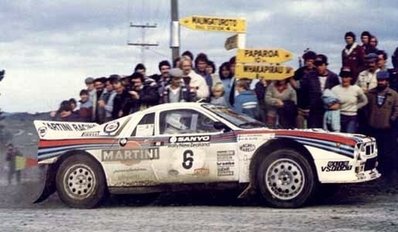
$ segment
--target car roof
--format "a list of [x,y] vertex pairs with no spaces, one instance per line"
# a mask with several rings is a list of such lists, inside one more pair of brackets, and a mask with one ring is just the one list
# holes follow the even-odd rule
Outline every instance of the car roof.
[[188,102],[181,102],[177,103],[167,103],[154,106],[140,112],[146,113],[151,112],[155,112],[163,110],[167,110],[183,108],[199,108],[204,109],[200,106],[207,103]]

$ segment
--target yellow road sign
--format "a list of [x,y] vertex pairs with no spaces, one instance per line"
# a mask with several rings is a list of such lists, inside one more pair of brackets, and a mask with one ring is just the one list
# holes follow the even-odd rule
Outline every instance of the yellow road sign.
[[246,63],[273,63],[273,64],[285,62],[291,60],[293,56],[291,52],[284,49],[276,48],[271,48],[269,49],[238,49],[237,55],[236,60],[237,58],[237,62]]
[[246,20],[239,18],[226,18],[206,16],[190,16],[188,17],[182,18],[179,20],[180,24],[186,27],[197,30],[213,31],[226,32],[231,32],[242,33],[246,31]]
[[227,38],[225,42],[225,46],[224,46],[226,50],[230,50],[238,47],[238,34],[236,34],[232,36]]
[[259,79],[261,78],[269,80],[281,80],[285,79],[294,75],[294,69],[290,67],[278,65],[262,64],[246,64],[238,63],[236,66],[236,71],[235,69],[237,79],[245,78],[254,79]]

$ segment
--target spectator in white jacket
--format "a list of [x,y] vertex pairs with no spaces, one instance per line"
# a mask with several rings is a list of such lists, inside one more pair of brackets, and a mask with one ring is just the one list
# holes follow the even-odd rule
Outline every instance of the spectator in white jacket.
[[184,76],[189,77],[189,83],[187,83],[191,89],[191,91],[197,92],[196,93],[196,95],[198,99],[203,99],[208,100],[209,96],[209,88],[204,78],[195,72],[192,67],[192,62],[190,59],[184,58],[181,61],[181,68],[183,71]]

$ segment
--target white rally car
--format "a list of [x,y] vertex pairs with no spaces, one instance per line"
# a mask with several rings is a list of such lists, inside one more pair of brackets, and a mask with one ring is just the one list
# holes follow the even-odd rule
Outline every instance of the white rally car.
[[61,200],[71,207],[90,208],[99,205],[108,193],[119,194],[149,193],[171,191],[197,186],[213,186],[222,185],[242,189],[242,194],[255,191],[272,207],[300,207],[311,198],[318,187],[328,183],[355,183],[369,181],[380,177],[377,167],[377,152],[375,139],[361,135],[337,133],[331,133],[321,130],[277,130],[265,128],[262,123],[243,115],[238,114],[227,108],[204,103],[170,103],[156,106],[104,124],[43,121],[34,122],[40,138],[38,146],[38,156],[39,164],[48,164],[46,183],[44,191],[38,201],[45,199],[56,190]]

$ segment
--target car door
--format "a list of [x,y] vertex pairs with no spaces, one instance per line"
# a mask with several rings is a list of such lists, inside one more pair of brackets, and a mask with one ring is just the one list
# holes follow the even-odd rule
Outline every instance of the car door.
[[153,169],[152,160],[160,159],[159,148],[153,146],[152,141],[151,143],[154,133],[154,129],[155,113],[148,113],[139,118],[132,119],[130,125],[127,126],[123,133],[119,136],[117,145],[116,143],[111,150],[103,151],[103,158],[114,162],[107,162],[108,166],[112,165],[112,176],[111,174],[112,185],[117,186],[145,186],[158,184],[158,180],[156,177]]
[[161,156],[166,159],[153,160],[154,169],[159,180],[166,183],[191,183],[212,182],[236,180],[238,176],[238,168],[236,168],[237,158],[235,146],[236,139],[233,132],[224,133],[221,129],[217,130],[214,126],[215,119],[205,113],[192,109],[175,109],[173,110],[166,110],[158,113],[157,117],[155,143],[159,147]]

